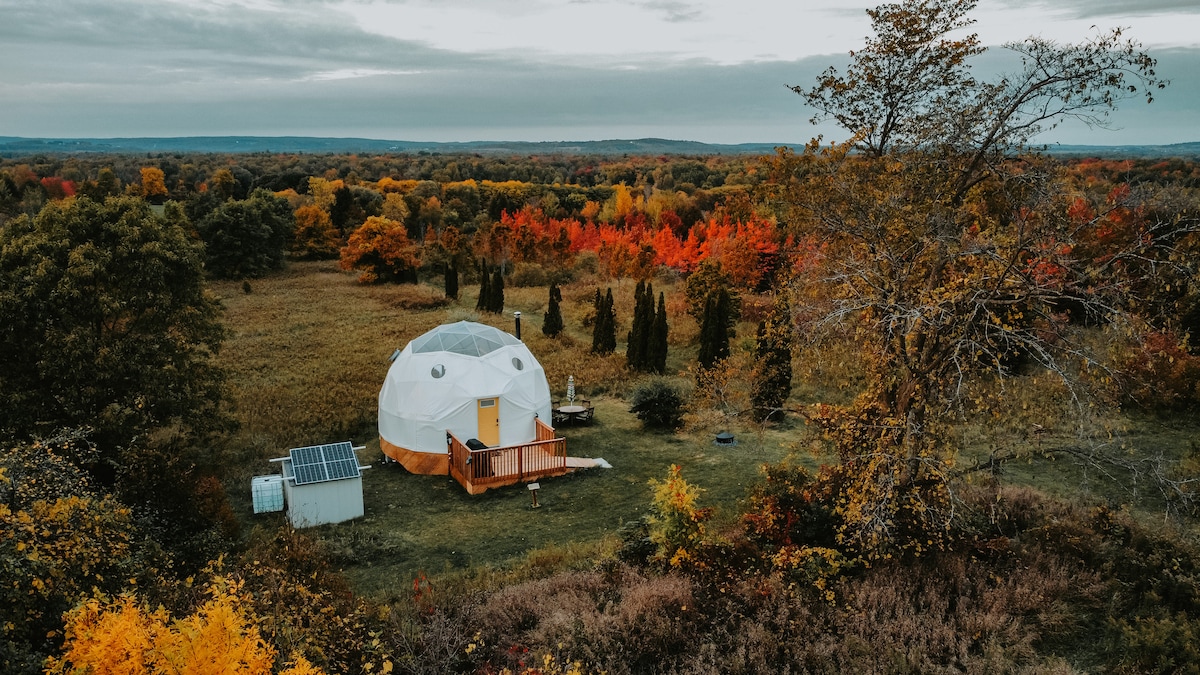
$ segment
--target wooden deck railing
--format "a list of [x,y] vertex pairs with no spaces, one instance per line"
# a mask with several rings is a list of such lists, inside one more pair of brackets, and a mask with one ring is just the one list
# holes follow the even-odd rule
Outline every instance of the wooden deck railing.
[[567,472],[566,459],[566,438],[554,438],[554,430],[535,419],[537,440],[522,444],[489,448],[481,450],[471,450],[452,434],[448,433],[450,453],[450,474],[472,494],[478,494],[489,488],[531,481],[543,476],[560,475]]
[[546,424],[539,418],[535,418],[535,433],[537,441],[554,440],[556,439],[555,429]]

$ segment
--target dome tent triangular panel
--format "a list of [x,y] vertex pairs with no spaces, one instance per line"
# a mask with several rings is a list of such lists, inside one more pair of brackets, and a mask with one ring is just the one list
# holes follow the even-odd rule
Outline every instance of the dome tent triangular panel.
[[412,340],[393,361],[379,395],[379,429],[383,451],[415,474],[448,474],[446,432],[451,432],[462,441],[482,437],[480,401],[496,407],[494,423],[488,418],[486,424],[496,424],[498,445],[505,446],[530,442],[536,438],[535,416],[549,422],[551,414],[551,398],[544,370],[524,343],[502,330],[478,323],[463,321],[438,327]]

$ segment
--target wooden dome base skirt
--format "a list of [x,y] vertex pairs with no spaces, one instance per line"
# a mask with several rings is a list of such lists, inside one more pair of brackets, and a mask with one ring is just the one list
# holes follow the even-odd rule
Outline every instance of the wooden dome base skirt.
[[383,453],[403,466],[409,473],[424,475],[449,475],[449,453],[440,453],[418,452],[405,449],[390,443],[381,437],[380,443]]

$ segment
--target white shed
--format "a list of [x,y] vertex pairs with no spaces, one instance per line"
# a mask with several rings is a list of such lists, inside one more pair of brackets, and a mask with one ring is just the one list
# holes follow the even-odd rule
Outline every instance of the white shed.
[[359,466],[355,450],[350,441],[291,449],[288,456],[271,460],[281,463],[283,488],[287,509],[287,516],[293,527],[300,528],[345,521],[364,515],[362,471],[370,466]]
[[438,327],[414,339],[395,357],[379,394],[379,430],[383,452],[411,472],[421,474],[447,474],[449,470],[447,431],[464,442],[473,439],[488,447],[502,447],[531,442],[537,438],[536,419],[551,423],[551,396],[544,370],[525,344],[517,338],[497,328],[473,322],[463,321]]

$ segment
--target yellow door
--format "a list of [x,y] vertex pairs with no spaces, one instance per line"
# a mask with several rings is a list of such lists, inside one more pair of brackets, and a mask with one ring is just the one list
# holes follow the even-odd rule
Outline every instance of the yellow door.
[[497,398],[478,399],[478,440],[489,446],[499,446],[499,411]]

